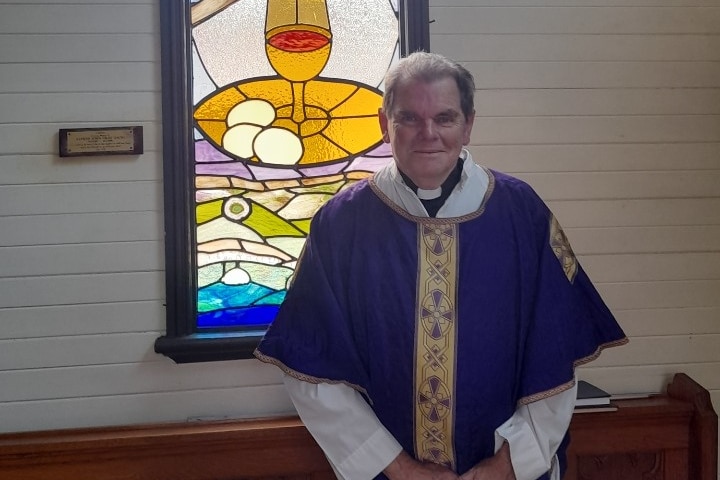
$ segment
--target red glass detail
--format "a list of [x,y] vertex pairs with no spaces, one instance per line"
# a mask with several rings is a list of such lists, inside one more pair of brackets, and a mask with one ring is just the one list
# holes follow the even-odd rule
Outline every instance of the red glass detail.
[[316,50],[321,48],[329,43],[329,39],[324,35],[314,32],[301,30],[283,32],[278,34],[269,39],[269,44],[280,50],[290,52],[307,52]]

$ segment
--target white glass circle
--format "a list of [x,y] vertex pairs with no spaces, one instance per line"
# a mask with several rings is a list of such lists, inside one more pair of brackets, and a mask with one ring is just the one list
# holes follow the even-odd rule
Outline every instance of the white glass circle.
[[266,163],[280,165],[294,165],[301,159],[303,152],[303,147],[299,138],[293,133],[288,130],[272,127],[264,130],[255,137],[254,144],[254,151],[261,162]]
[[229,152],[242,158],[248,159],[254,157],[253,146],[253,142],[256,136],[263,129],[257,125],[241,124],[228,129],[223,136],[222,143],[223,148]]
[[261,126],[269,126],[275,119],[275,110],[272,104],[264,100],[254,99],[241,102],[235,106],[229,111],[226,122],[229,127],[241,124],[251,124]]

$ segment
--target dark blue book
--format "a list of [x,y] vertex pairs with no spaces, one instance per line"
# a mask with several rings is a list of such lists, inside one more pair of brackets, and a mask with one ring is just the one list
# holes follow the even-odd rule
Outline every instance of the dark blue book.
[[596,386],[585,381],[581,380],[578,383],[576,407],[584,407],[593,406],[610,405],[610,394]]

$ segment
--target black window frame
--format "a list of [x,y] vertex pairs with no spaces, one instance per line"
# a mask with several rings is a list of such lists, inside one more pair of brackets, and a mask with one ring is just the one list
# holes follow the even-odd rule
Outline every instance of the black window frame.
[[[248,329],[209,333],[199,332],[196,325],[197,293],[195,235],[194,174],[194,147],[192,109],[192,62],[190,4],[186,0],[160,1],[161,50],[164,211],[166,314],[166,334],[155,340],[155,351],[169,357],[178,363],[217,361],[251,358],[253,352],[266,330]],[[399,0],[399,15],[401,56],[419,50],[429,51],[429,0]]]

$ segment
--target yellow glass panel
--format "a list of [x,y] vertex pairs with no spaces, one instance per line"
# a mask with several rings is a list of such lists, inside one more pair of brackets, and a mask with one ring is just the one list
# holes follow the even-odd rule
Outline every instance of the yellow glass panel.
[[311,81],[306,83],[305,90],[305,101],[310,104],[319,106],[331,110],[346,100],[358,90],[357,86],[353,84],[344,82],[316,81]]
[[319,163],[341,159],[348,156],[348,152],[340,148],[321,135],[316,135],[302,139],[305,146],[305,152],[299,163],[303,165]]
[[211,120],[213,121],[198,121],[198,126],[203,132],[207,136],[212,140],[219,145],[222,145],[222,140],[223,136],[227,130],[227,124],[223,121]]
[[275,79],[252,81],[241,84],[237,87],[250,98],[257,98],[266,100],[270,102],[277,108],[287,105],[293,104],[292,84],[285,79]]
[[230,110],[238,104],[248,98],[235,88],[229,88],[216,94],[210,99],[197,107],[194,113],[194,117],[199,120],[206,119],[224,120]]
[[334,119],[323,133],[331,140],[356,153],[362,152],[376,144],[381,140],[382,135],[377,117],[373,116],[371,117],[347,118]]
[[300,136],[306,137],[314,135],[320,132],[327,126],[328,122],[327,120],[307,120],[302,123],[300,131]]
[[378,110],[381,107],[382,99],[381,95],[368,89],[363,88],[354,93],[352,96],[332,110],[331,113],[332,117],[345,117],[363,115],[368,115],[377,116]]
[[[299,128],[297,124],[292,119],[285,117],[287,118],[278,118],[273,124],[274,126],[288,130],[298,135],[299,133]],[[278,116],[281,117],[280,113]]]

